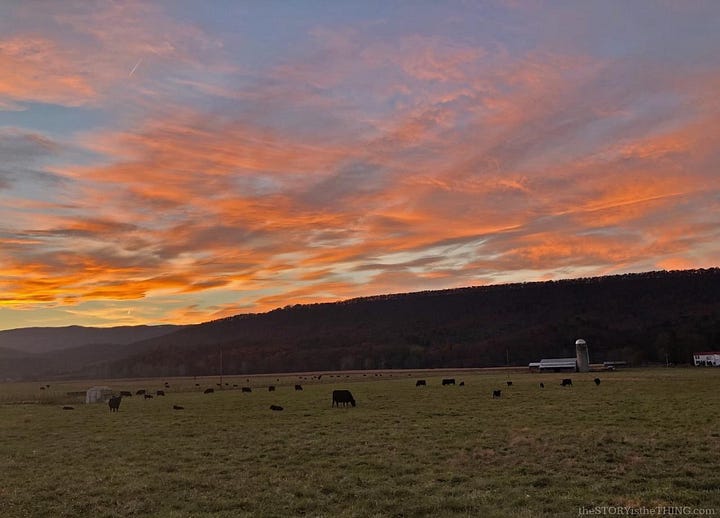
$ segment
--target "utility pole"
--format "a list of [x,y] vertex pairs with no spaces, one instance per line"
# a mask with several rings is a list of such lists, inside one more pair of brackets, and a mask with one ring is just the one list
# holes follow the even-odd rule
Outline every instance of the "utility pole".
[[220,383],[222,389],[223,383],[223,352],[221,344],[219,347],[220,357]]

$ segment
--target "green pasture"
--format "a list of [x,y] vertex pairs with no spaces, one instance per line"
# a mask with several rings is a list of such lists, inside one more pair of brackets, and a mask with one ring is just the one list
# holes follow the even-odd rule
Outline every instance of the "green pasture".
[[[540,517],[573,516],[603,505],[634,508],[683,507],[696,512],[720,514],[720,369],[669,369],[580,374],[543,374],[488,372],[459,372],[451,375],[466,386],[441,386],[439,373],[367,373],[299,380],[297,376],[226,377],[220,390],[217,379],[117,380],[102,382],[70,382],[24,383],[0,383],[0,517],[152,517],[425,516]],[[164,380],[171,384],[166,396],[146,401],[137,396],[123,399],[119,413],[111,413],[106,404],[87,405],[67,394],[100,383],[117,390],[162,389]],[[358,403],[357,408],[331,408],[332,388],[350,388]],[[572,377],[573,387],[560,387],[562,377]],[[427,379],[428,387],[414,387],[418,378]],[[492,389],[502,389],[501,399],[491,398]],[[281,413],[269,410],[271,403],[285,407]],[[241,393],[239,386],[250,385],[253,393]],[[213,386],[215,394],[202,394],[203,389]],[[603,379],[599,387],[592,382],[595,375]],[[304,391],[294,391],[293,384],[302,383]],[[266,391],[269,383],[278,386],[275,392]]]

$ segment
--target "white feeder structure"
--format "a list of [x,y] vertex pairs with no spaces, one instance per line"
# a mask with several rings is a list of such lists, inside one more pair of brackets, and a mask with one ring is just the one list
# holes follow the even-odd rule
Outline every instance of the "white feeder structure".
[[86,392],[86,398],[85,400],[86,404],[101,402],[106,401],[113,394],[113,390],[109,387],[105,386],[95,386],[90,388]]
[[590,366],[588,346],[584,339],[577,339],[575,343],[576,348],[576,352],[577,372],[590,372]]

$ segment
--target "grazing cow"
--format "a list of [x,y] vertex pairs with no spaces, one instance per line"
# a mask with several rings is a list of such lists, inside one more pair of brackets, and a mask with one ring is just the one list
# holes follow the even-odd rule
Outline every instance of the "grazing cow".
[[141,389],[136,391],[136,395],[143,395],[147,392],[146,391],[145,389]]
[[45,390],[46,387],[45,386],[41,386],[40,389],[41,390]]
[[572,381],[570,378],[566,378],[562,380],[561,385],[561,386],[565,387],[566,386],[572,386]]
[[270,392],[275,391],[275,387],[274,385],[270,385],[269,387],[268,385],[268,391]]
[[295,390],[298,391],[302,391],[303,389],[301,385],[300,384],[296,384],[295,386]]
[[132,393],[129,391],[121,391],[120,394],[120,396],[125,397],[132,397]]
[[542,382],[540,382],[539,386],[540,388],[544,388],[544,383]]
[[419,386],[426,386],[426,380],[417,380],[416,383],[416,387]]
[[284,407],[276,405],[271,405],[270,408],[273,411],[282,411]]
[[349,390],[334,390],[332,394],[332,406],[336,405],[339,407],[341,402],[345,408],[349,402],[353,408],[356,406],[356,402]]
[[597,387],[601,382],[602,381],[598,378],[596,378],[595,377],[594,382],[596,385]]
[[143,396],[145,400],[149,399],[153,399],[153,395],[151,394],[144,394]]
[[252,392],[251,387],[242,387],[241,390],[244,394],[246,392],[248,393]]
[[459,384],[459,386],[465,386],[464,380],[463,382],[462,380]]
[[173,405],[173,410],[184,410],[184,407],[177,405]]
[[233,388],[238,388],[238,384],[233,384]]
[[500,398],[501,396],[501,390],[493,390],[492,394],[492,398]]
[[205,394],[214,393],[214,389],[212,388],[206,388],[204,392]]
[[109,399],[108,404],[111,412],[118,412],[122,397],[123,396],[113,396]]
[[70,406],[63,406],[62,409],[65,410],[74,410],[74,407]]
[[165,396],[165,394],[164,390],[157,390],[156,392],[156,396]]
[[455,385],[455,379],[453,378],[449,378],[451,379],[444,379],[442,380],[442,384],[443,386],[448,385]]

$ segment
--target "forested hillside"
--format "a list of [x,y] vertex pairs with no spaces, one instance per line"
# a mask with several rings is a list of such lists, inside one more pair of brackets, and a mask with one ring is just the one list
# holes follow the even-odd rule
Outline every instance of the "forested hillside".
[[720,268],[700,270],[644,273],[569,280],[503,285],[369,297],[336,303],[290,306],[262,314],[240,315],[183,329],[168,335],[129,346],[135,354],[125,359],[98,364],[75,371],[76,375],[106,377],[204,375],[219,374],[221,363],[224,374],[317,370],[393,368],[471,367],[522,365],[546,357],[574,355],[574,340],[580,336],[589,342],[591,361],[625,360],[633,364],[652,362],[690,363],[693,351],[720,348]]

